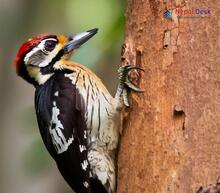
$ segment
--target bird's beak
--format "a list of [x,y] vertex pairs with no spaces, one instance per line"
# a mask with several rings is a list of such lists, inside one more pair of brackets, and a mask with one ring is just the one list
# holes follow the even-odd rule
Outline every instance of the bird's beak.
[[98,28],[93,28],[95,29],[88,30],[88,31],[77,34],[76,35],[69,38],[69,42],[64,46],[64,54],[67,54],[74,50],[78,48],[83,44],[86,42],[98,32]]

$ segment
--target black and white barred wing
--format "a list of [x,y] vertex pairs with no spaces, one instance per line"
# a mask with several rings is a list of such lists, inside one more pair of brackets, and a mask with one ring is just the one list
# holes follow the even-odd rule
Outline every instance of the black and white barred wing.
[[90,193],[89,178],[89,166],[87,158],[88,151],[87,153],[86,124],[84,118],[85,109],[83,99],[71,81],[62,74],[58,74],[52,79],[47,82],[47,83],[37,90],[36,97],[36,107],[39,126],[43,140],[48,150],[54,158],[61,173],[69,185],[78,193],[82,192],[86,193]]
[[69,79],[63,76],[56,76],[61,79],[54,82],[59,82],[59,84],[54,86],[54,98],[52,110],[52,118],[51,137],[58,154],[56,161],[59,169],[65,179],[72,187],[76,192],[90,192],[89,181],[89,166],[87,157],[88,153],[87,146],[86,125],[84,117],[85,111],[85,105],[81,95],[76,88]]

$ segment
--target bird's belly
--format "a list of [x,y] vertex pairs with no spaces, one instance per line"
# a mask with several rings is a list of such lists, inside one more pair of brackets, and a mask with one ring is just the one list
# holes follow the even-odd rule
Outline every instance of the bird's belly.
[[92,147],[94,143],[96,146],[105,147],[109,150],[113,150],[117,148],[119,135],[119,130],[121,126],[121,122],[120,113],[115,108],[114,110],[114,106],[106,102],[98,102],[94,101],[90,106],[87,111],[86,116],[88,131],[88,137],[89,135],[88,143],[92,145]]

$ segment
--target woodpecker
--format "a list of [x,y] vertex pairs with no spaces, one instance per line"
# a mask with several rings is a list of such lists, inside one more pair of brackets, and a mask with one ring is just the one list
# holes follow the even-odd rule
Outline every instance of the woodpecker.
[[128,72],[132,70],[141,69],[131,65],[127,65],[119,68],[119,82],[116,94],[113,98],[102,82],[94,73],[84,66],[76,63],[69,60],[71,55],[83,44],[96,34],[99,29],[96,28],[91,30],[68,37],[61,35],[42,34],[30,39],[21,45],[15,60],[17,74],[35,87],[35,106],[38,124],[41,136],[48,151],[57,164],[59,170],[65,180],[76,193],[114,193],[116,189],[116,151],[119,139],[119,131],[121,127],[122,111],[125,106],[129,106],[128,99],[128,94],[130,91],[141,92],[143,91],[129,80]]

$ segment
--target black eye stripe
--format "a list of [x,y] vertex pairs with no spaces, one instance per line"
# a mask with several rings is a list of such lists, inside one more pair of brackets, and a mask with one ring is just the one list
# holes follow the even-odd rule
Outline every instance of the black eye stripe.
[[49,65],[46,66],[41,68],[41,73],[43,74],[47,74],[53,72],[54,72],[54,70],[53,66],[56,62],[56,61],[60,60],[60,59],[64,54],[64,52],[62,48],[52,60],[49,64]]

